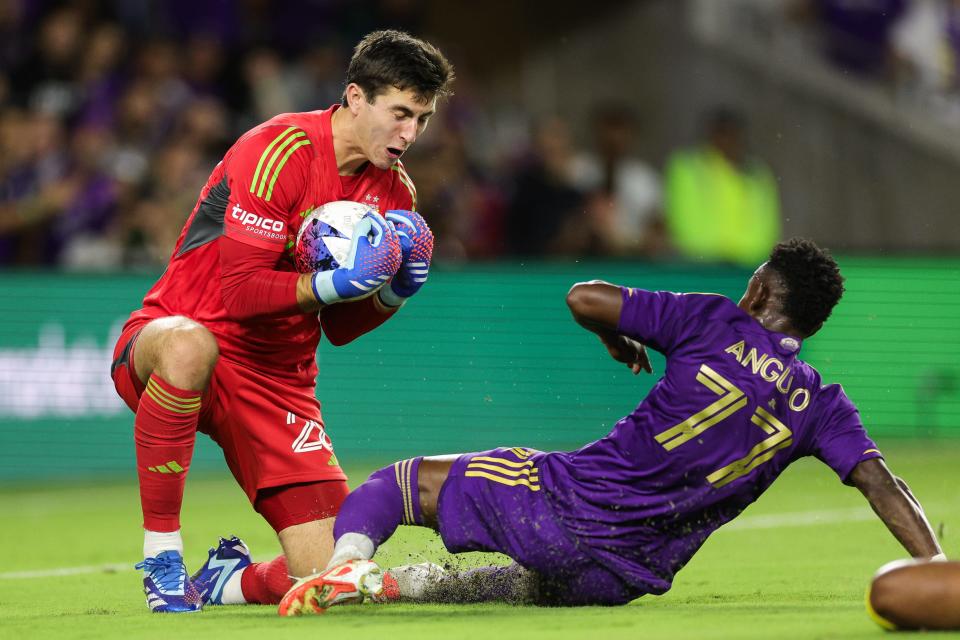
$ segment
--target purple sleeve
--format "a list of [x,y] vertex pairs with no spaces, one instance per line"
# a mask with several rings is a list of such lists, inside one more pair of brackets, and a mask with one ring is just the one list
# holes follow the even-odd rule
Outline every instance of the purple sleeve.
[[664,354],[668,354],[678,346],[695,323],[691,323],[690,300],[695,297],[691,294],[679,294],[663,291],[649,291],[641,289],[621,287],[622,306],[617,329],[619,333],[635,339],[651,347]]
[[850,484],[849,475],[859,463],[869,459],[883,457],[877,446],[869,437],[862,424],[858,410],[847,397],[840,385],[829,385],[822,389],[815,401],[817,405],[817,414],[810,418],[817,421],[814,448],[814,455],[834,470],[845,484]]

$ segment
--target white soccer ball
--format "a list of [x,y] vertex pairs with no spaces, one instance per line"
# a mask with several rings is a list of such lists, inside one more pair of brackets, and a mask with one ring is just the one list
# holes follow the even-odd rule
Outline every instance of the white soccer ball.
[[337,269],[347,261],[356,225],[372,208],[361,203],[350,201],[333,201],[316,208],[306,216],[298,232],[294,252],[294,260],[297,271],[304,273]]

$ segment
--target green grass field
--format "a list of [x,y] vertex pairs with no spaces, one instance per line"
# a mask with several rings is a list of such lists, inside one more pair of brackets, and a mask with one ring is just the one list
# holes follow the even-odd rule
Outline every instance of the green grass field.
[[[140,592],[140,575],[131,566],[140,559],[139,509],[135,482],[37,487],[0,486],[0,511],[5,515],[0,531],[0,638],[302,638],[307,637],[342,638],[585,638],[881,638],[884,633],[865,616],[863,590],[876,567],[904,554],[855,489],[841,485],[826,467],[811,459],[794,465],[765,496],[733,523],[716,533],[677,578],[673,589],[662,597],[644,597],[625,607],[558,609],[493,605],[453,606],[402,605],[342,607],[322,617],[279,619],[273,606],[212,607],[195,616],[151,616]],[[270,559],[280,550],[272,531],[249,507],[241,491],[228,479],[193,477],[188,483],[184,517],[187,568],[197,567],[218,535],[235,533],[246,539],[257,559]],[[948,556],[960,555],[953,528],[960,525],[960,442],[911,443],[894,441],[885,443],[888,462],[912,486],[942,538]],[[385,564],[424,560],[452,561],[435,536],[421,529],[404,528],[377,555]],[[456,560],[463,566],[504,558],[471,553]],[[353,481],[361,480],[366,469],[354,469]]]

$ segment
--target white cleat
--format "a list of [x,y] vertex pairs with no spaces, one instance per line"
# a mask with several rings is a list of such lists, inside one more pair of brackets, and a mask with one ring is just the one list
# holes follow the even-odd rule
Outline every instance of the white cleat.
[[305,577],[296,582],[280,601],[278,612],[280,616],[293,616],[324,613],[331,606],[342,604],[361,603],[365,597],[376,598],[383,589],[383,575],[380,568],[376,563],[366,560],[351,560],[320,573]]
[[373,602],[415,602],[423,600],[430,589],[438,587],[440,583],[447,574],[444,568],[434,563],[426,562],[418,564],[404,565],[391,568],[382,573],[382,590],[377,594],[369,597]]

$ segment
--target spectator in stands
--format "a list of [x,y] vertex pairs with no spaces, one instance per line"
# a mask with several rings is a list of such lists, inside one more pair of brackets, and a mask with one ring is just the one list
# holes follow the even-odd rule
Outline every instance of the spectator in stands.
[[69,166],[69,156],[65,129],[59,117],[47,113],[26,111],[11,107],[6,109],[0,118],[0,128],[2,132],[0,152],[0,264],[45,264],[50,262],[44,248],[44,229],[51,219],[57,216],[73,197],[74,183],[65,179]]
[[656,256],[665,250],[664,229],[662,217],[660,176],[650,166],[633,155],[637,124],[636,117],[628,106],[617,103],[599,105],[595,110],[592,120],[594,151],[578,154],[573,158],[572,169],[574,183],[585,194],[594,252],[605,254]]
[[79,10],[71,7],[63,7],[52,12],[43,19],[35,42],[29,43],[32,49],[20,63],[10,72],[11,92],[13,98],[18,105],[52,114],[60,118],[69,118],[76,112],[81,100],[80,89],[76,82],[83,41],[83,18]]
[[922,95],[942,95],[955,92],[959,88],[957,69],[960,64],[960,0],[915,0],[909,7],[903,18],[894,28],[893,41],[902,82]]
[[763,260],[769,246],[776,244],[780,231],[779,195],[776,181],[770,169],[760,160],[747,154],[744,119],[739,112],[723,106],[710,111],[705,120],[705,141],[697,147],[676,152],[669,159],[666,172],[666,222],[672,242],[684,257],[695,259],[726,261],[747,266]]
[[824,55],[841,71],[865,77],[875,77],[890,76],[893,68],[893,60],[891,42],[892,30],[905,11],[909,0],[801,0],[794,12],[800,16],[813,19],[819,31]]
[[573,182],[572,173],[573,148],[566,120],[553,116],[543,120],[535,126],[531,154],[514,174],[510,191],[505,224],[507,248],[512,255],[539,256],[569,252],[569,247],[578,245],[577,228],[587,226],[578,222],[585,200]]

